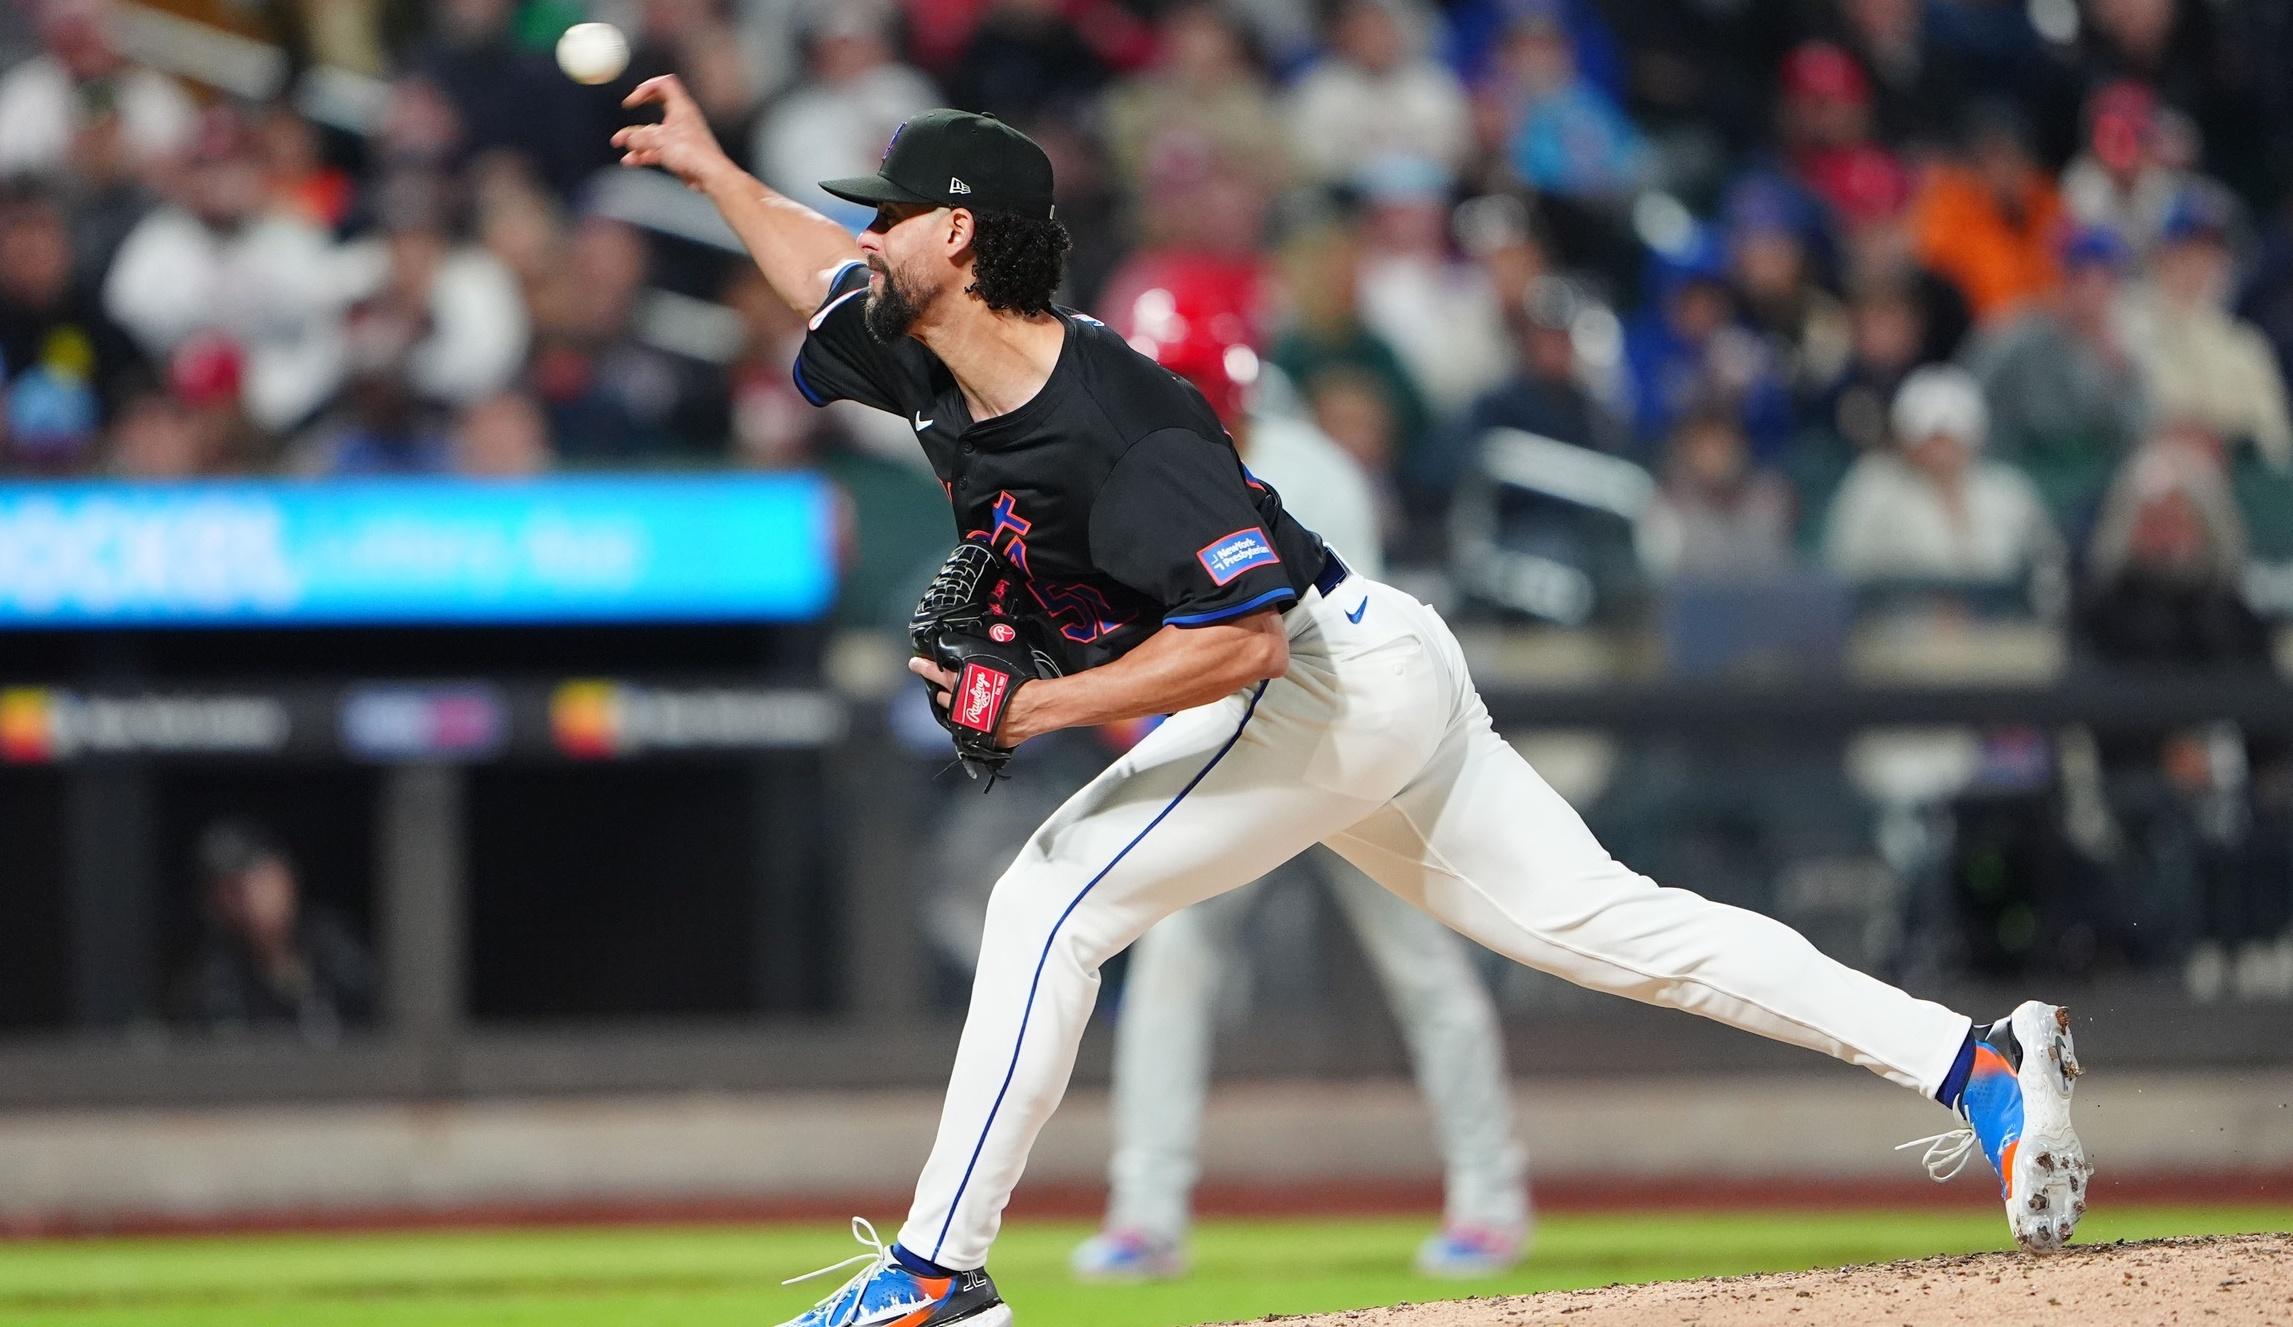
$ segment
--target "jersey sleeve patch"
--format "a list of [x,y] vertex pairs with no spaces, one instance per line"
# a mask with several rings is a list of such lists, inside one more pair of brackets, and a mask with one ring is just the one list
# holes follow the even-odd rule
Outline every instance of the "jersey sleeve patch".
[[1266,534],[1260,527],[1248,527],[1221,537],[1198,551],[1197,558],[1216,586],[1223,587],[1245,572],[1257,567],[1278,564],[1279,558]]

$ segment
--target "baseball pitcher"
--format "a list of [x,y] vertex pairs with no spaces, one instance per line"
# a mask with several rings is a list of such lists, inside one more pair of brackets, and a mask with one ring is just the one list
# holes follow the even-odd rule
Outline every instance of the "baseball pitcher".
[[2083,1210],[2089,1167],[2068,1115],[2075,1060],[2066,1011],[2033,1001],[1986,1025],[1836,964],[1779,921],[1658,884],[1618,863],[1492,726],[1453,634],[1427,605],[1354,571],[1246,470],[1203,396],[1095,321],[1052,304],[1069,239],[1054,215],[1052,166],[1037,144],[993,118],[945,109],[917,115],[894,133],[877,174],[824,182],[826,190],[877,209],[860,236],[767,189],[724,156],[685,89],[667,76],[643,83],[627,99],[663,114],[614,135],[626,166],[661,166],[712,199],[783,298],[811,316],[793,374],[809,400],[851,399],[907,419],[947,492],[963,542],[918,608],[914,670],[932,689],[965,763],[990,780],[1031,736],[1067,727],[1171,715],[1037,829],[995,888],[939,1130],[905,1223],[890,1246],[855,1220],[865,1251],[816,1275],[856,1268],[849,1281],[788,1327],[1002,1327],[1013,1320],[985,1265],[1033,1140],[1062,1098],[1105,963],[1166,915],[1255,879],[1314,843],[1325,843],[1393,893],[1495,951],[1581,985],[1692,1012],[1861,1065],[1958,1113],[1961,1125],[1925,1141],[1933,1173],[1954,1174],[1978,1145],[2000,1176],[2011,1233],[2032,1251],[2060,1248]]

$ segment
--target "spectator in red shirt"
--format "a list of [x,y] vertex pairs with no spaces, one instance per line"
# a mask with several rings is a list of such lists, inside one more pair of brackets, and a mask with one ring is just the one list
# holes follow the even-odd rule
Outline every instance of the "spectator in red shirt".
[[1868,74],[1842,49],[1827,42],[1807,42],[1794,49],[1782,65],[1783,100],[1779,125],[1783,148],[1793,174],[1839,216],[1854,223],[1898,211],[1910,191],[1906,171],[1895,153],[1873,139],[1872,91]]

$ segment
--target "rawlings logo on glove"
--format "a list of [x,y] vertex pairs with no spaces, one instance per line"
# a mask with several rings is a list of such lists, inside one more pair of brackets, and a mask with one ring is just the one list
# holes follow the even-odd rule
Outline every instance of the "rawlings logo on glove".
[[1052,658],[1027,640],[1033,624],[1010,611],[1017,591],[1017,571],[985,543],[968,539],[949,554],[911,615],[910,636],[914,654],[957,676],[946,708],[939,705],[939,687],[929,682],[935,715],[953,736],[958,756],[971,777],[985,776],[991,789],[1012,754],[994,740],[1013,697],[1025,682],[1061,672]]
[[975,662],[966,663],[955,693],[956,700],[950,717],[957,726],[992,735],[1000,725],[1000,719],[1013,686],[1013,677]]

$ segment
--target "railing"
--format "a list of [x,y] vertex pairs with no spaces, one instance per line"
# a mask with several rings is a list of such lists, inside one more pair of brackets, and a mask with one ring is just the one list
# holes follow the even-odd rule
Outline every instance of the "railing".
[[[923,843],[937,804],[972,805],[931,782],[939,761],[903,752],[878,702],[767,688],[728,674],[621,692],[609,733],[569,712],[568,679],[501,680],[483,688],[496,717],[476,722],[468,689],[370,682],[264,693],[224,687],[73,696],[83,712],[85,741],[42,753],[14,749],[15,780],[36,766],[67,785],[68,938],[79,1017],[69,1026],[0,1039],[0,1105],[759,1087],[815,1087],[928,1082],[941,1070],[959,1008],[933,981],[919,923],[919,881],[931,877]],[[472,965],[472,780],[575,767],[704,771],[695,778],[745,779],[770,812],[708,850],[741,855],[766,902],[741,944],[761,984],[750,1008],[679,1017],[487,1018],[472,1008]],[[309,769],[345,763],[372,771],[375,939],[383,974],[382,1016],[374,1028],[321,1048],[282,1038],[206,1038],[138,1019],[123,976],[157,943],[148,890],[154,770],[216,770],[220,759],[248,768],[283,760]],[[1818,772],[1848,738],[1877,729],[1943,725],[2154,734],[2201,723],[2233,723],[2251,735],[2293,740],[2293,689],[2270,675],[2202,678],[2084,677],[2046,687],[1840,685],[1816,688],[1719,688],[1650,682],[1543,688],[1493,685],[1487,699],[1507,734],[1586,733],[1621,750],[1688,745],[1708,754],[1720,781],[1755,748],[1788,748]],[[1657,1018],[1616,1001],[1566,1000],[1532,983],[1507,1002],[1527,1064],[1550,1063],[1558,1047],[1582,1070],[1770,1064],[1765,1049],[1712,1041],[1689,1020]],[[2118,1049],[2137,1060],[2281,1061],[2283,1006],[2221,1007],[2194,1018],[2169,971],[2111,978],[2113,1005],[2149,1007]],[[1398,1066],[1397,1047],[1359,1029],[1382,1026],[1372,994],[1335,974],[1359,965],[1331,963],[1316,1007],[1267,1010],[1246,1034],[1256,1072],[1352,1073]],[[827,999],[808,1005],[801,989],[768,996],[772,974],[800,964],[827,978]],[[673,878],[623,881],[669,908],[700,904]],[[818,852],[820,873],[798,871],[776,886],[777,854]],[[1945,982],[1971,999],[1990,992],[1962,974]],[[273,705],[284,722],[252,722],[247,703]],[[214,743],[259,740],[264,749],[223,753]],[[652,832],[638,815],[627,828],[632,839]]]

